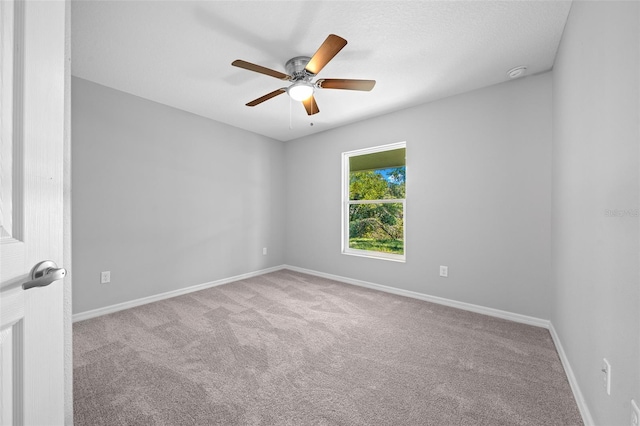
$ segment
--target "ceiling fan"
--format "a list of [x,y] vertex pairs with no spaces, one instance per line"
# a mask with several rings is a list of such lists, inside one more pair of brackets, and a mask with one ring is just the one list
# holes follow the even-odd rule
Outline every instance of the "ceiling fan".
[[342,48],[347,44],[346,40],[331,33],[312,57],[300,56],[292,58],[286,62],[285,67],[287,74],[258,65],[241,60],[234,60],[231,65],[259,73],[293,83],[287,87],[278,89],[248,103],[246,105],[252,107],[286,92],[292,99],[303,103],[308,115],[317,114],[319,110],[313,94],[316,89],[339,89],[365,91],[371,91],[375,85],[375,80],[337,79],[319,79],[314,82],[311,81]]

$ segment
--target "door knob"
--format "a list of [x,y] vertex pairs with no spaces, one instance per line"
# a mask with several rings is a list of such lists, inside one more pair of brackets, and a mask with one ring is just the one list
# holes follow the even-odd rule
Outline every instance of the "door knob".
[[25,290],[35,287],[43,287],[48,285],[55,281],[63,279],[67,272],[64,268],[58,268],[55,262],[51,261],[44,261],[35,265],[30,272],[31,281],[22,284],[22,288]]

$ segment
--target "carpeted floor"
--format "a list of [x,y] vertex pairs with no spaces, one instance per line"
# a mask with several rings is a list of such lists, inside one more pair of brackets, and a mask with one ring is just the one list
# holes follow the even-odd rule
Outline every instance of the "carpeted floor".
[[76,425],[493,425],[576,425],[583,424],[564,372],[547,330],[284,270],[95,318],[74,324],[74,413]]

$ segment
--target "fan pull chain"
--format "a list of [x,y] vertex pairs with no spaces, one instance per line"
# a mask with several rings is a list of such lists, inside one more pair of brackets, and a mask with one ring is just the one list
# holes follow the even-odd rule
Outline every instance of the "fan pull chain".
[[293,129],[292,122],[292,100],[290,96],[289,99],[289,130],[291,130]]

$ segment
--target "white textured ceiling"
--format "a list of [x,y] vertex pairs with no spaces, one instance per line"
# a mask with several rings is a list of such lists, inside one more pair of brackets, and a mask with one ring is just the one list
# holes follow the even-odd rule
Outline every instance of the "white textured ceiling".
[[[570,1],[283,1],[115,1],[77,0],[72,2],[72,75],[280,140],[289,140],[371,117],[508,80],[506,71],[521,64],[528,67],[528,75],[551,69],[570,6]],[[375,79],[377,83],[373,91],[317,90],[315,96],[321,113],[308,117],[301,103],[291,102],[286,93],[250,109],[245,103],[286,85],[284,81],[231,66],[232,60],[241,59],[284,72],[284,62],[295,56],[311,56],[331,32],[346,39],[349,44],[319,73],[318,78]]]

